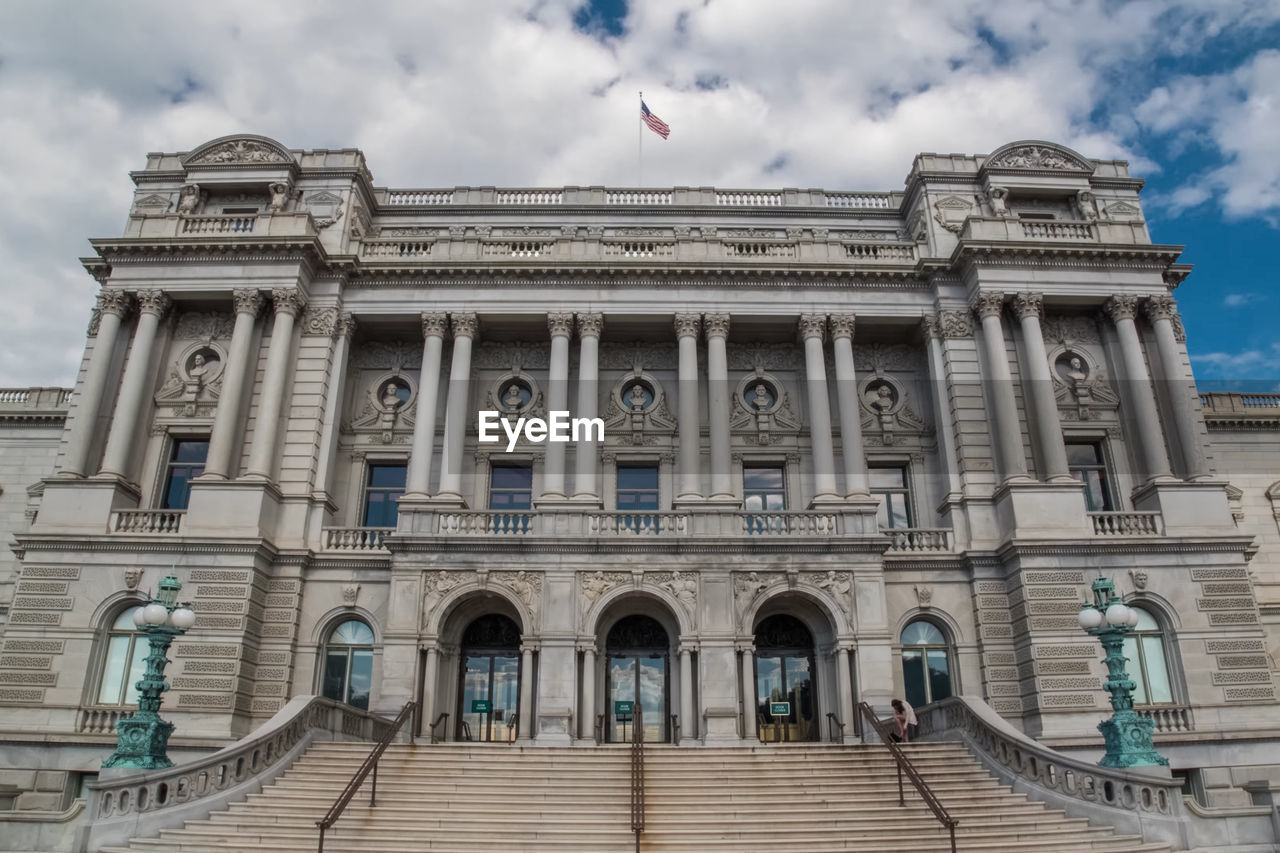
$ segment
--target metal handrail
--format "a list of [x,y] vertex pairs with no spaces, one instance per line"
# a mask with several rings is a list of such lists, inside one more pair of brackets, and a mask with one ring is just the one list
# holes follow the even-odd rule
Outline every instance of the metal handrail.
[[861,715],[881,739],[882,743],[888,748],[897,765],[898,779],[899,805],[905,806],[903,779],[904,772],[933,814],[949,832],[951,852],[956,853],[955,828],[959,821],[951,816],[916,769],[907,755],[893,739],[870,705],[865,702],[859,702],[858,709]]
[[430,726],[430,742],[434,744],[443,742],[447,728],[447,721],[450,715],[446,712],[442,712]]
[[[414,714],[417,703],[410,700],[401,710],[391,725],[366,758],[324,817],[316,822],[319,832],[317,853],[323,853],[325,831],[339,819],[365,779],[372,772],[372,780],[370,806],[376,808],[377,762],[404,725]],[[411,726],[409,732],[409,742],[413,744],[413,731]]]
[[645,826],[644,754],[644,736],[643,713],[641,703],[636,701],[633,708],[633,719],[631,753],[631,828],[635,835],[635,852],[640,853],[640,838]]
[[[826,714],[829,730],[829,739],[833,742],[843,742],[845,726],[832,711]],[[837,739],[835,730],[838,726],[839,732],[839,738]]]
[[670,714],[670,721],[671,743],[674,744],[679,745],[680,741],[680,728],[679,719],[677,714]]
[[605,714],[597,714],[594,726],[594,732],[595,742],[600,745],[603,742],[604,732],[604,726]]
[[518,734],[517,728],[519,721],[519,715],[518,712],[511,715],[508,720],[506,725],[507,731],[507,745],[513,745],[517,737],[513,737],[513,734]]

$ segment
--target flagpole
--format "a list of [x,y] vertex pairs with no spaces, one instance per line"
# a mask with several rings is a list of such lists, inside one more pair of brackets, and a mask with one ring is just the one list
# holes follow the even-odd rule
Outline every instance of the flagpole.
[[[638,157],[637,161],[638,165],[638,188],[643,186],[642,144],[643,136],[642,120],[638,125]],[[639,93],[640,104],[643,111],[643,93],[641,90]]]

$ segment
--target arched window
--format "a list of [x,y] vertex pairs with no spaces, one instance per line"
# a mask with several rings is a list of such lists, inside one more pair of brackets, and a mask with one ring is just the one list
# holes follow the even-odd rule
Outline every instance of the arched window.
[[138,698],[136,684],[143,676],[149,647],[146,635],[139,631],[134,621],[135,615],[141,610],[141,606],[132,606],[121,612],[113,622],[108,632],[106,649],[96,700],[97,704],[112,705],[135,705]]
[[363,710],[368,710],[371,685],[374,634],[366,624],[357,620],[350,620],[340,624],[330,633],[324,648],[323,663],[323,696],[342,702]]
[[949,649],[945,635],[935,624],[925,620],[917,620],[908,624],[901,633],[903,673],[906,699],[914,708],[952,696],[952,683],[950,671]]
[[1136,685],[1133,697],[1135,704],[1172,704],[1174,700],[1165,651],[1164,640],[1159,624],[1149,612],[1138,607],[1132,607],[1138,615],[1138,625],[1125,637],[1123,652],[1128,661],[1128,675]]

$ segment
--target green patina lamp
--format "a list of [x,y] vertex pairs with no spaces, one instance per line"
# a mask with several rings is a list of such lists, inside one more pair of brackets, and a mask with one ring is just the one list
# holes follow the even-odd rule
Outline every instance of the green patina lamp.
[[185,604],[177,603],[177,595],[183,586],[171,573],[159,583],[159,593],[135,613],[135,625],[148,637],[150,652],[145,660],[146,670],[142,678],[136,685],[139,695],[137,712],[129,718],[119,720],[116,725],[118,738],[116,750],[102,764],[103,768],[139,769],[150,770],[170,767],[174,764],[167,756],[168,739],[174,728],[173,724],[161,719],[158,713],[163,695],[169,688],[164,678],[164,669],[168,662],[167,651],[174,638],[183,634],[195,624],[195,613]]
[[1089,634],[1099,639],[1106,654],[1104,659],[1109,676],[1103,687],[1110,695],[1114,715],[1097,726],[1105,738],[1106,752],[1098,764],[1103,767],[1124,768],[1148,766],[1167,766],[1170,762],[1155,750],[1153,739],[1154,721],[1137,713],[1133,708],[1133,691],[1137,685],[1130,679],[1125,667],[1128,659],[1123,654],[1124,637],[1138,622],[1138,613],[1123,603],[1110,579],[1101,576],[1092,583],[1094,602],[1084,604],[1079,614],[1079,624]]

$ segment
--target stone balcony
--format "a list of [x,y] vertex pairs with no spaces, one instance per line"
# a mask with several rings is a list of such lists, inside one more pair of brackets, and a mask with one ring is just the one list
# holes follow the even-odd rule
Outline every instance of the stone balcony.
[[378,188],[374,192],[380,207],[401,209],[477,206],[564,207],[617,207],[640,206],[735,208],[741,207],[844,209],[898,211],[904,198],[902,192],[838,192],[815,189],[784,188],[779,190],[729,189],[711,187],[621,188],[603,186],[550,188],[459,187],[426,189]]
[[259,214],[233,215],[190,215],[173,213],[158,215],[134,214],[130,216],[123,236],[127,238],[158,239],[218,239],[300,237],[315,237],[318,233],[310,212],[264,213]]
[[960,235],[961,241],[986,242],[1088,243],[1096,244],[1147,245],[1151,242],[1144,223],[1140,221],[1062,220],[969,217],[964,222]]
[[1209,392],[1200,394],[1199,398],[1206,427],[1210,430],[1271,430],[1280,429],[1280,393]]

